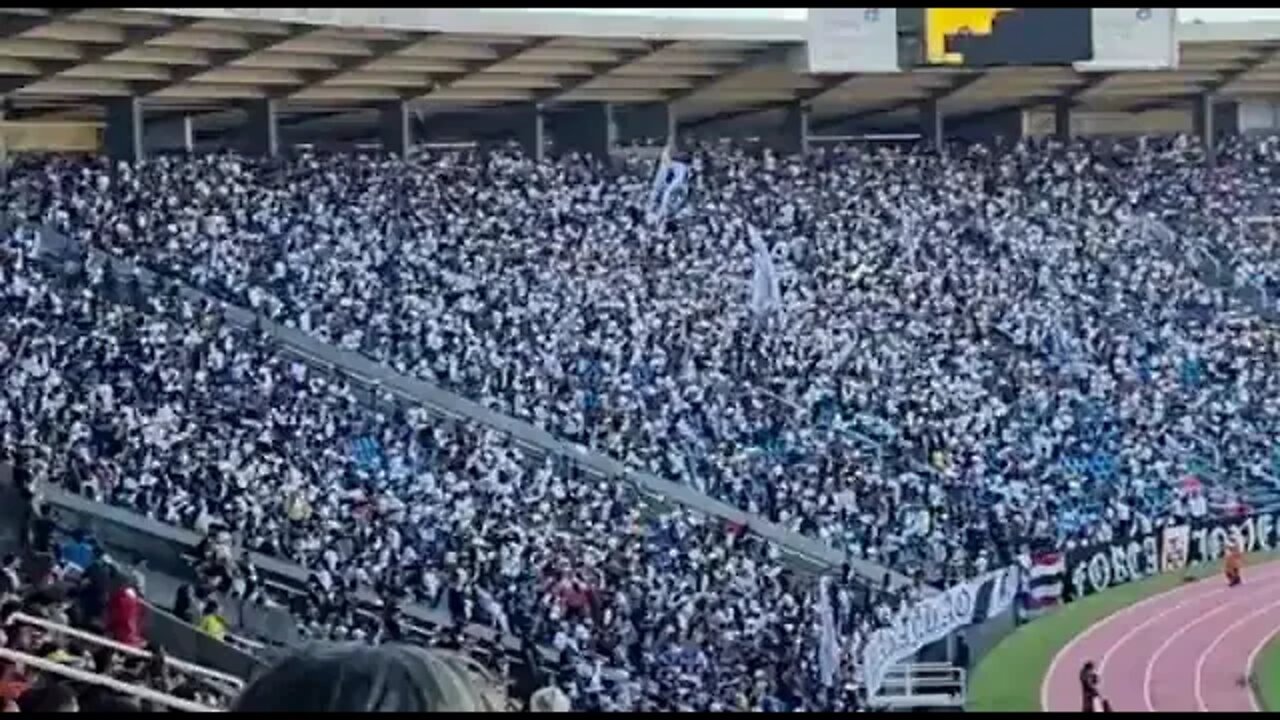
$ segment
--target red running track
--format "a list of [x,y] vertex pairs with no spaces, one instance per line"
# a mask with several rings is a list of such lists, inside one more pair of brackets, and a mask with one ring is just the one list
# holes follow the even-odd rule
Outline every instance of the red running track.
[[1054,658],[1041,689],[1041,705],[1044,710],[1078,712],[1081,708],[1079,673],[1085,661],[1092,660],[1098,669],[1102,694],[1116,711],[1259,711],[1247,679],[1256,655],[1280,629],[1280,561],[1245,569],[1244,583],[1229,589],[1221,575],[1194,582],[1134,604],[1093,625],[1066,645]]

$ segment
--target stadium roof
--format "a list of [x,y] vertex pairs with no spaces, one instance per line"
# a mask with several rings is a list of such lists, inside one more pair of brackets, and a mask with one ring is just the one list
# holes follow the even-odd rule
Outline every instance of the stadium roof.
[[949,115],[968,116],[1008,108],[1031,107],[1064,97],[1087,109],[1140,111],[1169,107],[1207,90],[1226,97],[1272,94],[1280,77],[1280,22],[1184,23],[1179,27],[1180,67],[1174,71],[1081,73],[1070,68],[924,69],[896,74],[813,76],[794,71],[789,60],[803,46],[804,20],[683,18],[555,12],[446,9],[294,8],[178,8],[172,9],[0,8],[0,86],[11,118],[69,119],[98,117],[102,97],[144,95],[149,113],[218,112],[246,98],[278,98],[280,114],[305,124],[349,122],[370,114],[377,101],[405,99],[422,115],[532,101],[550,105],[583,101],[627,103],[672,102],[683,124],[777,110],[799,99],[811,107],[812,118],[891,116],[912,111],[915,101],[934,96]]

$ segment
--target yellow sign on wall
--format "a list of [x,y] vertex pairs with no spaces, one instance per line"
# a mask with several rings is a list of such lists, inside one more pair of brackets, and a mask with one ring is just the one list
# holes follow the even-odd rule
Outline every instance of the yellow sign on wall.
[[1013,10],[1013,8],[925,8],[926,60],[929,64],[944,64],[955,65],[964,64],[963,54],[947,52],[946,43],[948,36],[964,34],[979,35],[990,35],[995,19],[1001,13]]

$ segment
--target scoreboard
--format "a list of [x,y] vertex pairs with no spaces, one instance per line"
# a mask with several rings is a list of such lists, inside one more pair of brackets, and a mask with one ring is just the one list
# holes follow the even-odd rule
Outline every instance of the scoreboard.
[[925,66],[993,67],[998,66],[1074,66],[1082,70],[1148,70],[1169,69],[1177,67],[1176,10],[1171,8],[809,8],[805,70],[812,73],[891,72]]
[[983,67],[1003,65],[1062,65],[1092,60],[1091,8],[926,8],[924,21],[925,37],[925,63],[931,65],[960,65],[970,67]]

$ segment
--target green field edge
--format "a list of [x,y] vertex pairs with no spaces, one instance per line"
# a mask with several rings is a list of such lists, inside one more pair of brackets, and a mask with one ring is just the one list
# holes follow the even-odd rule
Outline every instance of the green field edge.
[[1256,658],[1249,678],[1250,686],[1259,707],[1263,712],[1277,712],[1280,708],[1280,633],[1270,639],[1265,647]]
[[[1128,606],[1147,598],[1178,587],[1190,580],[1209,577],[1222,571],[1218,563],[1192,569],[1184,573],[1165,574],[1113,588],[1061,607],[1042,617],[1018,628],[994,647],[971,673],[966,710],[982,712],[1041,712],[1040,690],[1054,657],[1074,638],[1089,627]],[[1274,666],[1280,672],[1280,636],[1259,657],[1257,666],[1271,682],[1260,684],[1264,690],[1268,687],[1275,691],[1264,704],[1264,691],[1257,692],[1260,706],[1271,708],[1280,707],[1280,676],[1268,669]],[[1249,556],[1246,563],[1253,565],[1280,558],[1280,552],[1270,551]],[[1273,666],[1263,660],[1275,662]]]

